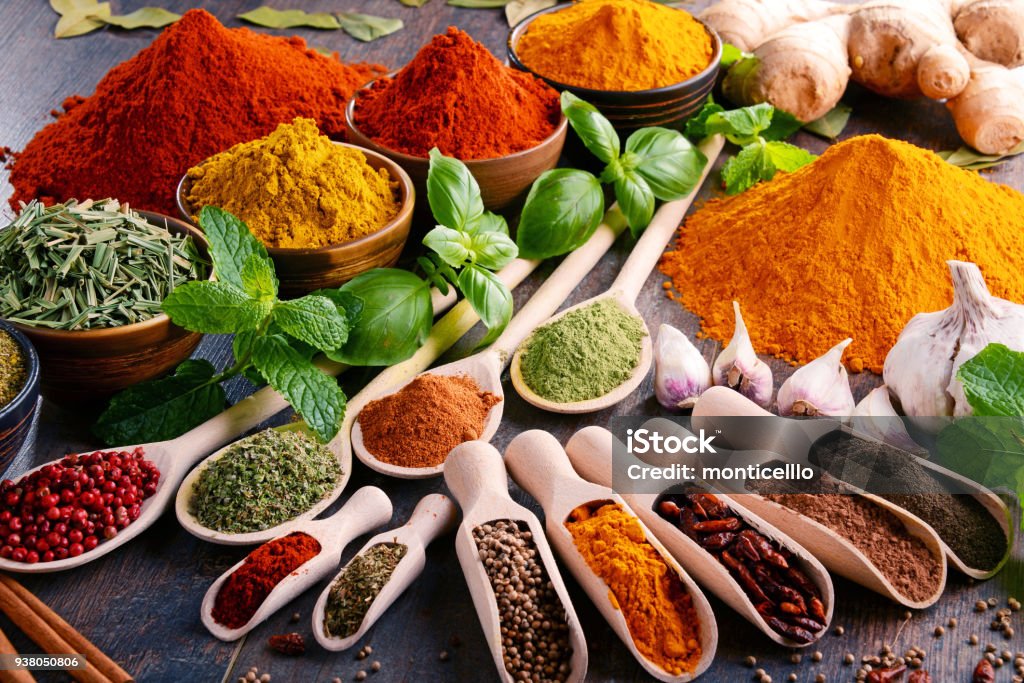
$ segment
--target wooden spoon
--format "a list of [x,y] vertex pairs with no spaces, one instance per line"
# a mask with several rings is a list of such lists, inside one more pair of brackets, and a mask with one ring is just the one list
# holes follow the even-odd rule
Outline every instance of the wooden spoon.
[[577,507],[597,501],[611,501],[620,505],[624,511],[635,516],[628,504],[609,488],[585,481],[574,471],[564,450],[550,433],[540,430],[531,430],[522,433],[509,444],[505,456],[505,463],[516,482],[536,499],[545,512],[547,536],[565,564],[627,648],[646,671],[660,681],[675,683],[694,679],[710,666],[717,646],[718,634],[715,617],[704,594],[644,524],[638,519],[648,541],[657,550],[668,567],[677,574],[691,598],[699,623],[701,655],[694,671],[673,676],[638,651],[621,610],[609,599],[609,588],[603,579],[594,573],[578,550],[564,522]]
[[507,474],[500,453],[492,446],[482,441],[469,441],[456,446],[449,455],[444,475],[446,483],[463,510],[463,520],[456,533],[456,549],[482,628],[500,677],[507,683],[514,682],[504,665],[500,618],[495,594],[479,555],[473,532],[476,527],[497,521],[512,520],[529,530],[541,561],[564,608],[569,629],[569,640],[573,651],[570,661],[569,683],[584,681],[588,660],[586,640],[540,522],[532,512],[513,501],[509,495]]
[[[775,450],[783,449],[788,462],[808,462],[808,446],[821,437],[839,430],[866,441],[882,443],[871,437],[846,427],[838,420],[822,418],[811,420],[794,420],[777,417],[770,421],[760,421],[757,430],[729,429],[725,435],[734,448],[761,448],[770,443]],[[975,579],[984,580],[993,577],[1008,561],[1013,544],[1012,517],[1009,508],[1001,498],[985,487],[957,473],[911,453],[905,453],[918,465],[929,472],[939,483],[951,491],[966,491],[988,511],[1000,526],[1007,540],[1007,550],[1001,561],[992,569],[981,569],[970,566],[939,537],[944,554],[957,570]],[[701,396],[694,408],[693,421],[695,429],[703,428],[707,431],[723,427],[729,420],[715,420],[724,416],[743,417],[775,417],[738,393],[725,387],[713,387]]]
[[325,628],[325,610],[332,586],[345,570],[335,576],[321,594],[314,608],[312,620],[312,631],[318,643],[329,651],[341,651],[349,648],[358,642],[404,591],[422,572],[426,563],[425,548],[437,537],[450,531],[455,522],[457,512],[455,506],[449,498],[441,494],[427,494],[416,506],[409,520],[403,526],[380,533],[367,542],[355,557],[380,544],[400,544],[406,546],[406,552],[393,571],[386,584],[373,599],[359,627],[352,635],[342,638],[328,635]]
[[642,324],[645,334],[641,342],[640,360],[628,379],[605,395],[586,400],[564,403],[549,400],[535,393],[523,378],[521,367],[522,346],[516,351],[511,363],[510,374],[517,393],[530,404],[550,412],[572,414],[595,412],[616,404],[634,391],[648,374],[652,360],[652,346],[650,333],[635,303],[642,288],[693,201],[721,151],[724,140],[717,134],[701,143],[700,148],[708,160],[697,186],[686,198],[662,204],[657,211],[609,290],[569,308],[546,320],[542,326],[549,325],[571,312],[604,300],[611,300]]
[[[805,647],[816,641],[804,643],[790,639],[770,627],[738,582],[718,559],[684,533],[674,524],[664,519],[655,509],[660,493],[621,493],[622,497],[686,570],[702,585],[712,592],[778,644],[794,648]],[[579,431],[568,442],[565,449],[574,468],[585,480],[611,488],[615,478],[625,477],[628,466],[642,462],[626,452],[624,445],[616,444],[614,435],[604,427],[590,426]],[[826,622],[818,637],[826,633],[834,609],[834,588],[828,572],[809,552],[786,535],[744,507],[737,500],[699,481],[700,486],[722,499],[731,509],[734,514],[759,532],[791,552],[794,556],[789,561],[804,573],[817,587],[825,608]]]
[[[625,218],[619,210],[611,211],[603,223],[585,244],[568,255],[513,318],[498,339],[487,349],[462,359],[428,370],[429,374],[449,376],[465,375],[473,379],[480,388],[504,399],[501,375],[512,354],[524,338],[542,321],[548,318],[572,292],[612,245],[626,225]],[[431,467],[403,467],[379,460],[365,445],[361,426],[358,419],[352,427],[352,446],[358,458],[372,470],[395,477],[412,479],[438,476],[443,472],[444,464]],[[502,418],[504,402],[502,399],[490,409],[481,433],[477,438],[482,441],[489,441],[497,431]],[[379,398],[398,392],[416,377],[411,377],[399,383],[381,390],[375,395]]]
[[296,522],[282,530],[281,536],[296,532],[302,532],[316,539],[321,545],[320,552],[280,581],[273,589],[247,623],[238,628],[233,629],[217,622],[212,615],[216,597],[227,578],[244,564],[244,558],[228,570],[210,586],[201,604],[201,621],[210,633],[221,640],[230,642],[239,639],[336,568],[346,545],[356,537],[391,520],[392,502],[381,489],[368,485],[356,491],[342,508],[331,517],[321,520]]

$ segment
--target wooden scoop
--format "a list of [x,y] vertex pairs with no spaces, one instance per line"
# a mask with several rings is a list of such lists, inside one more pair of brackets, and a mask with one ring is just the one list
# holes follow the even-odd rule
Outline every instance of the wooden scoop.
[[585,679],[588,659],[586,640],[540,522],[532,512],[512,500],[508,492],[508,479],[500,453],[492,446],[482,441],[470,441],[459,445],[450,453],[444,473],[445,482],[463,509],[463,520],[456,533],[456,550],[489,648],[501,679],[507,683],[514,681],[504,666],[500,617],[495,594],[479,555],[473,532],[476,527],[498,521],[509,520],[517,522],[530,531],[540,559],[564,608],[569,629],[569,640],[573,651],[570,662],[569,683],[577,683]]
[[456,520],[456,507],[449,498],[441,494],[429,494],[420,500],[405,525],[378,534],[365,544],[355,557],[380,544],[403,544],[408,548],[385,585],[373,600],[358,629],[351,636],[340,638],[328,635],[325,628],[325,610],[332,586],[344,570],[334,578],[321,594],[314,608],[312,620],[312,631],[318,643],[329,651],[341,651],[349,648],[358,642],[404,591],[422,572],[426,563],[425,549],[435,538],[451,530]]
[[[718,559],[684,533],[674,524],[664,519],[654,508],[660,494],[648,493],[623,494],[622,497],[686,570],[702,585],[712,592],[778,644],[794,648],[805,647],[816,641],[804,643],[790,639],[770,627],[736,579]],[[613,458],[615,436],[604,427],[592,426],[578,431],[568,442],[565,449],[574,468],[585,480],[610,488],[613,484],[613,471],[617,477],[625,477],[628,466],[642,462],[627,454],[623,445]],[[831,620],[834,606],[834,588],[828,572],[809,552],[786,535],[747,509],[733,498],[702,483],[697,484],[715,494],[729,506],[734,514],[762,534],[790,551],[794,556],[788,561],[803,572],[817,587],[826,611],[825,627],[816,636],[824,635]]]
[[[726,436],[733,448],[770,448],[785,455],[787,461],[809,463],[809,446],[819,439],[840,431],[859,439],[876,443],[883,443],[847,427],[838,420],[822,418],[810,420],[794,420],[777,417],[762,424],[755,435],[751,430],[729,429]],[[992,516],[1000,526],[1007,539],[1007,553],[994,568],[986,570],[971,567],[939,537],[944,554],[956,570],[981,581],[990,578],[1000,571],[1009,558],[1013,542],[1011,513],[1002,499],[985,487],[953,471],[888,444],[882,444],[910,458],[951,491],[968,491]],[[773,417],[773,415],[734,391],[724,387],[712,387],[699,398],[693,412],[693,424],[696,429],[712,430],[723,426],[721,416]],[[874,494],[872,498],[884,499]]]
[[[513,352],[536,325],[550,316],[572,292],[612,245],[626,225],[625,217],[615,208],[585,244],[569,254],[514,317],[499,338],[487,349],[462,359],[428,370],[429,374],[452,376],[464,375],[473,379],[480,388],[504,399],[501,375]],[[433,467],[402,467],[379,460],[365,445],[361,426],[358,419],[352,427],[352,444],[357,457],[367,466],[377,472],[400,478],[423,478],[440,475],[445,467],[443,463]],[[502,418],[504,402],[503,399],[490,409],[478,440],[489,441],[497,431]],[[381,389],[375,396],[379,398],[398,392],[416,377],[410,377],[400,383]]]
[[366,486],[356,491],[342,508],[332,516],[322,520],[297,522],[282,530],[281,536],[296,532],[302,532],[316,539],[321,545],[320,552],[283,579],[275,586],[247,623],[236,629],[229,628],[215,620],[212,614],[216,597],[227,578],[244,564],[244,558],[228,570],[210,586],[201,604],[201,621],[210,633],[221,640],[230,642],[239,639],[336,568],[346,545],[360,535],[387,522],[392,515],[392,504],[387,495],[378,487]]
[[506,450],[505,463],[516,482],[536,499],[545,511],[547,536],[565,564],[627,648],[646,671],[661,682],[678,683],[694,679],[710,666],[717,646],[718,634],[715,617],[704,594],[644,524],[638,519],[648,541],[660,554],[668,567],[677,574],[691,598],[699,623],[701,657],[694,670],[677,676],[669,673],[639,652],[622,613],[609,597],[609,588],[603,579],[595,574],[577,549],[571,534],[563,523],[578,506],[599,501],[610,501],[619,504],[626,513],[635,515],[627,503],[609,488],[585,481],[574,471],[564,450],[550,433],[540,430],[531,430],[522,433],[511,442]]
[[608,291],[569,308],[546,320],[542,326],[549,325],[569,313],[606,299],[613,301],[627,313],[641,321],[645,334],[642,342],[639,362],[628,379],[605,395],[586,400],[566,403],[553,402],[535,393],[523,378],[521,367],[522,346],[518,349],[513,357],[510,370],[511,379],[518,394],[530,404],[550,412],[572,414],[595,412],[616,404],[634,391],[648,374],[652,361],[652,344],[649,331],[635,303],[644,284],[663,253],[665,246],[674,234],[718,157],[725,140],[717,134],[701,143],[700,148],[708,160],[697,186],[686,198],[662,204],[657,211]]

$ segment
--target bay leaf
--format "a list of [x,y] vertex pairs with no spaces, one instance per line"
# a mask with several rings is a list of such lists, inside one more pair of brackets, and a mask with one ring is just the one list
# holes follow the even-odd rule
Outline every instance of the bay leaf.
[[341,25],[337,17],[332,14],[324,12],[308,13],[303,10],[278,10],[267,6],[263,6],[251,11],[237,15],[238,19],[260,26],[279,29],[303,27],[329,30],[340,29]]
[[1024,141],[1004,155],[985,155],[967,146],[962,146],[956,150],[944,150],[936,153],[942,158],[952,165],[969,170],[980,170],[993,167],[1002,163],[1011,157],[1024,153]]
[[99,29],[105,25],[101,19],[110,16],[110,2],[100,3],[88,3],[78,2],[73,10],[61,16],[55,29],[54,36],[59,39],[83,35]]
[[333,57],[334,51],[328,48],[320,46],[308,46],[309,48],[322,55],[329,57]]
[[158,7],[145,7],[125,15],[116,15],[103,18],[95,17],[108,25],[112,25],[127,30],[142,28],[161,28],[174,23],[182,16]]
[[389,18],[357,13],[338,13],[337,18],[343,30],[353,37],[361,41],[368,42],[386,36],[403,28],[403,22],[399,19]]
[[557,0],[511,0],[505,7],[505,13],[509,26],[513,27],[528,16],[536,12],[553,6],[557,4]]
[[98,4],[97,0],[49,0],[49,4],[54,11],[60,15],[64,15],[74,12],[80,7],[94,7]]
[[476,9],[491,9],[504,7],[510,0],[448,0],[447,4],[451,6]]
[[429,2],[429,0],[400,0],[401,4],[411,7],[421,7]]
[[821,117],[804,125],[804,129],[818,136],[831,140],[835,140],[842,132],[846,126],[850,118],[853,109],[850,106],[840,102],[831,110]]

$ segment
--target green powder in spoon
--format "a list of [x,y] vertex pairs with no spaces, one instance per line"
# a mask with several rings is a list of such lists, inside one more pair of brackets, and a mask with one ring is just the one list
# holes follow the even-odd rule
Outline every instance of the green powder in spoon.
[[557,403],[579,402],[604,396],[629,378],[641,358],[641,341],[647,335],[643,323],[610,299],[602,299],[594,303],[570,312],[552,323],[538,328],[527,341],[520,359],[520,368],[523,378],[532,391],[544,398]]

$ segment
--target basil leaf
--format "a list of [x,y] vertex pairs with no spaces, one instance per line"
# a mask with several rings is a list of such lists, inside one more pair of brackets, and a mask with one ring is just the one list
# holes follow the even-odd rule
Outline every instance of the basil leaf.
[[[770,158],[774,167],[778,170],[792,172],[809,163],[813,162],[817,156],[799,147],[784,142],[772,141],[765,144],[765,152]],[[762,178],[766,181],[771,178]]]
[[649,224],[654,212],[655,197],[645,180],[636,171],[631,171],[624,174],[623,178],[615,182],[614,187],[615,195],[621,209],[625,215],[632,234],[636,236]]
[[464,230],[472,235],[487,232],[499,232],[508,235],[509,231],[506,220],[502,216],[486,211],[474,220],[471,220]]
[[337,17],[342,29],[348,34],[357,39],[364,42],[369,42],[391,34],[403,28],[403,23],[400,19],[381,17],[358,13],[339,12]]
[[561,107],[570,124],[589,151],[606,164],[617,158],[620,153],[620,139],[609,121],[592,105],[579,98],[568,91],[563,91],[561,95]]
[[798,131],[804,124],[793,115],[781,109],[775,108],[771,116],[771,124],[768,128],[761,132],[761,137],[767,141],[779,141],[786,140]]
[[439,225],[430,231],[423,239],[423,244],[437,253],[445,262],[454,267],[462,265],[470,256],[470,244],[471,238],[463,232]]
[[1024,416],[1024,353],[1013,351],[1004,344],[990,343],[982,351],[960,366],[956,376],[963,386],[967,400],[976,416]]
[[272,310],[272,302],[255,300],[236,287],[222,282],[192,281],[179,286],[163,301],[162,308],[176,325],[191,331],[215,334],[224,334],[257,329]]
[[199,225],[210,245],[210,251],[216,276],[220,282],[230,284],[244,290],[241,272],[250,255],[254,254],[265,259],[269,259],[267,249],[257,238],[253,236],[244,222],[228,212],[213,206],[204,206],[199,213]]
[[831,140],[835,140],[841,134],[848,122],[852,113],[852,107],[843,103],[839,103],[831,110],[821,117],[804,125],[804,129],[818,136]]
[[465,230],[466,226],[477,220],[485,212],[478,184],[466,166],[459,160],[444,156],[435,148],[430,151],[430,161],[427,182],[428,202],[435,220],[441,225],[456,230]]
[[695,147],[678,131],[657,127],[649,127],[634,132],[626,142],[626,152],[636,155],[639,159],[634,171],[646,181],[655,198],[665,201],[679,199],[689,194],[698,184],[707,159],[700,150]]
[[459,288],[489,330],[478,346],[482,347],[488,345],[498,337],[511,319],[513,310],[513,301],[511,293],[507,287],[495,274],[472,263],[461,271],[458,278]]
[[174,23],[182,16],[159,7],[144,7],[128,14],[104,17],[100,20],[109,25],[113,25],[126,30],[132,30],[140,28],[161,28]]
[[709,134],[706,129],[707,121],[713,114],[726,111],[722,106],[712,101],[710,97],[697,115],[687,121],[684,133],[690,139],[699,141],[705,139]]
[[770,127],[774,109],[770,104],[763,103],[739,109],[717,112],[709,116],[705,124],[706,135],[723,134],[736,145],[745,145],[755,140],[760,133]]
[[520,256],[529,259],[543,259],[567,253],[579,247],[587,241],[599,225],[604,211],[604,197],[600,182],[591,174],[581,170],[562,168],[544,172],[532,185],[524,205],[517,229],[516,240]]
[[549,8],[557,4],[557,0],[511,0],[505,7],[505,15],[509,26],[513,27],[527,17],[543,9]]
[[425,282],[406,270],[377,268],[362,274],[342,286],[341,291],[354,295],[363,301],[364,306],[357,325],[350,331],[348,341],[341,349],[327,353],[328,357],[347,364],[375,366],[392,365],[408,358],[422,345],[429,333],[434,318],[429,288]]
[[78,4],[67,13],[63,13],[55,28],[54,35],[57,39],[74,37],[92,32],[104,26],[102,19],[109,16],[111,11],[109,2],[99,3],[94,2],[90,3],[85,2]]
[[338,433],[345,410],[345,396],[334,378],[325,374],[290,346],[287,339],[280,335],[269,335],[256,339],[253,348],[253,362],[267,382],[286,399],[322,442],[328,442]]
[[215,380],[216,370],[207,360],[189,360],[180,364],[173,375],[136,384],[114,396],[93,427],[93,432],[108,446],[157,442],[174,438],[213,417],[223,411],[226,399],[223,389]]
[[249,296],[259,301],[271,301],[276,298],[278,290],[278,281],[275,274],[273,263],[270,259],[262,258],[256,254],[250,254],[242,268],[240,274],[243,291]]
[[348,338],[349,324],[345,316],[339,312],[334,302],[323,296],[307,295],[298,299],[279,302],[273,307],[272,320],[287,334],[322,351],[333,351],[344,345]]
[[507,235],[500,232],[484,232],[471,236],[471,246],[472,258],[477,265],[494,271],[502,269],[518,256],[518,248],[513,240]]
[[281,29],[302,27],[331,30],[341,28],[341,24],[336,16],[326,12],[308,13],[300,9],[284,10],[278,10],[267,6],[263,6],[251,11],[237,15],[238,19],[263,27]]

